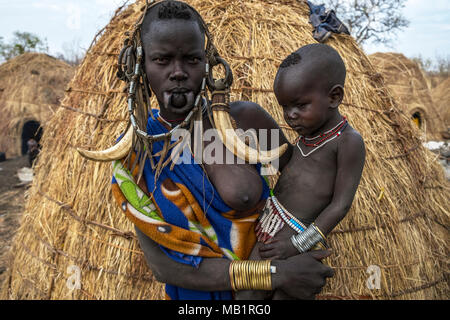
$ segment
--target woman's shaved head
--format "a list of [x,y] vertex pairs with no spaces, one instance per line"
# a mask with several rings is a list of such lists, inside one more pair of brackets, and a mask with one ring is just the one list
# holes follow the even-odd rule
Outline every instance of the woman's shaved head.
[[200,29],[203,34],[205,33],[203,22],[199,14],[191,7],[184,3],[180,1],[175,1],[169,0],[167,1],[163,1],[158,3],[148,10],[142,24],[141,34],[142,40],[144,44],[147,42],[149,34],[151,24],[156,21],[166,21],[172,19],[176,19],[189,21],[193,21],[197,23]]

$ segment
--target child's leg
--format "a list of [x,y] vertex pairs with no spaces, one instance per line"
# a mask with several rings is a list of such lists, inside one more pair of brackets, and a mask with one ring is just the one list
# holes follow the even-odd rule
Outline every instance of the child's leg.
[[[235,300],[261,300],[270,299],[270,297],[272,293],[271,291],[253,290],[246,290],[244,291],[240,291],[236,292],[234,296]],[[254,247],[249,257],[249,260],[262,260],[259,254],[259,248],[261,245],[261,243],[257,242]]]

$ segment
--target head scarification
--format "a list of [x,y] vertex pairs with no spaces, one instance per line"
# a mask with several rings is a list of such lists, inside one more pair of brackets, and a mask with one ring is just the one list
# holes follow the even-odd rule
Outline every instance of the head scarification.
[[205,34],[204,21],[193,8],[189,6],[182,2],[176,1],[162,1],[148,9],[143,20],[141,28],[141,33],[142,41],[145,43],[149,32],[151,23],[159,20],[160,21],[175,19],[185,20],[190,21],[195,21],[198,25],[201,31],[201,32]]

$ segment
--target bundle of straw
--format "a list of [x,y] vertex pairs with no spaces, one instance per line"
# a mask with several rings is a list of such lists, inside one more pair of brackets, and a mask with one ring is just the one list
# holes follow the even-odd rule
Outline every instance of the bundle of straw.
[[[112,198],[110,189],[111,171],[110,164],[91,162],[84,159],[75,152],[76,147],[99,149],[111,146],[127,124],[126,96],[123,85],[116,78],[116,60],[126,31],[130,29],[143,9],[143,0],[126,8],[120,8],[107,26],[99,33],[72,81],[63,103],[67,108],[58,110],[43,138],[43,149],[24,218],[13,248],[15,255],[0,297],[16,299],[162,299],[161,285],[153,279],[134,234],[134,227],[124,216]],[[321,298],[435,299],[448,297],[447,264],[448,260],[447,231],[443,226],[449,225],[449,204],[445,194],[448,190],[442,171],[432,154],[422,147],[409,119],[398,108],[371,63],[351,36],[334,34],[328,43],[340,52],[348,69],[345,100],[340,109],[364,138],[367,150],[367,160],[360,185],[351,211],[328,238],[335,253],[326,262],[337,270],[321,294]],[[196,8],[209,24],[220,53],[231,65],[235,78],[231,98],[255,101],[268,110],[280,124],[284,125],[282,114],[272,91],[272,83],[278,66],[287,55],[301,46],[314,42],[307,4],[297,1],[191,0],[190,4]],[[371,264],[379,273],[379,290],[376,280],[367,285],[370,274],[366,273]],[[67,284],[77,276],[80,280],[80,289]],[[292,140],[296,137],[287,127],[286,132]]]
[[0,109],[2,113],[2,120],[0,124],[0,151],[6,152],[8,157],[13,157],[21,154],[21,136],[24,124],[28,121],[37,121],[44,127],[51,116],[55,113],[60,101],[64,96],[64,91],[66,86],[74,74],[74,68],[64,62],[45,54],[37,53],[25,53],[0,65]]
[[448,76],[447,78],[439,82],[436,87],[432,88],[431,94],[438,111],[444,120],[445,124],[445,128],[447,131],[450,126],[450,89],[449,91],[450,85],[450,79]]
[[435,105],[431,96],[431,91],[424,73],[418,64],[399,53],[376,53],[369,56],[371,61],[382,75],[388,88],[389,88],[396,99],[400,108],[407,116],[411,116],[416,113],[420,114],[423,120],[421,127],[422,131],[425,135],[425,140],[441,139],[441,133],[444,127],[444,123],[442,118]]

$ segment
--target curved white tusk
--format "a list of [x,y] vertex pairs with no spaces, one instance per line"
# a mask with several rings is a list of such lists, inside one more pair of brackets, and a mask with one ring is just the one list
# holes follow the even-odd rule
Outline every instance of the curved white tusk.
[[128,153],[132,146],[133,131],[133,127],[130,125],[127,131],[121,140],[115,145],[105,150],[97,151],[90,151],[78,148],[77,147],[77,151],[84,157],[91,160],[98,161],[109,161],[118,160],[124,158]]
[[237,135],[232,126],[229,113],[225,111],[213,110],[213,117],[221,139],[227,149],[240,158],[250,163],[269,163],[280,157],[287,149],[287,144],[284,144],[278,148],[267,151],[255,150],[244,143]]

